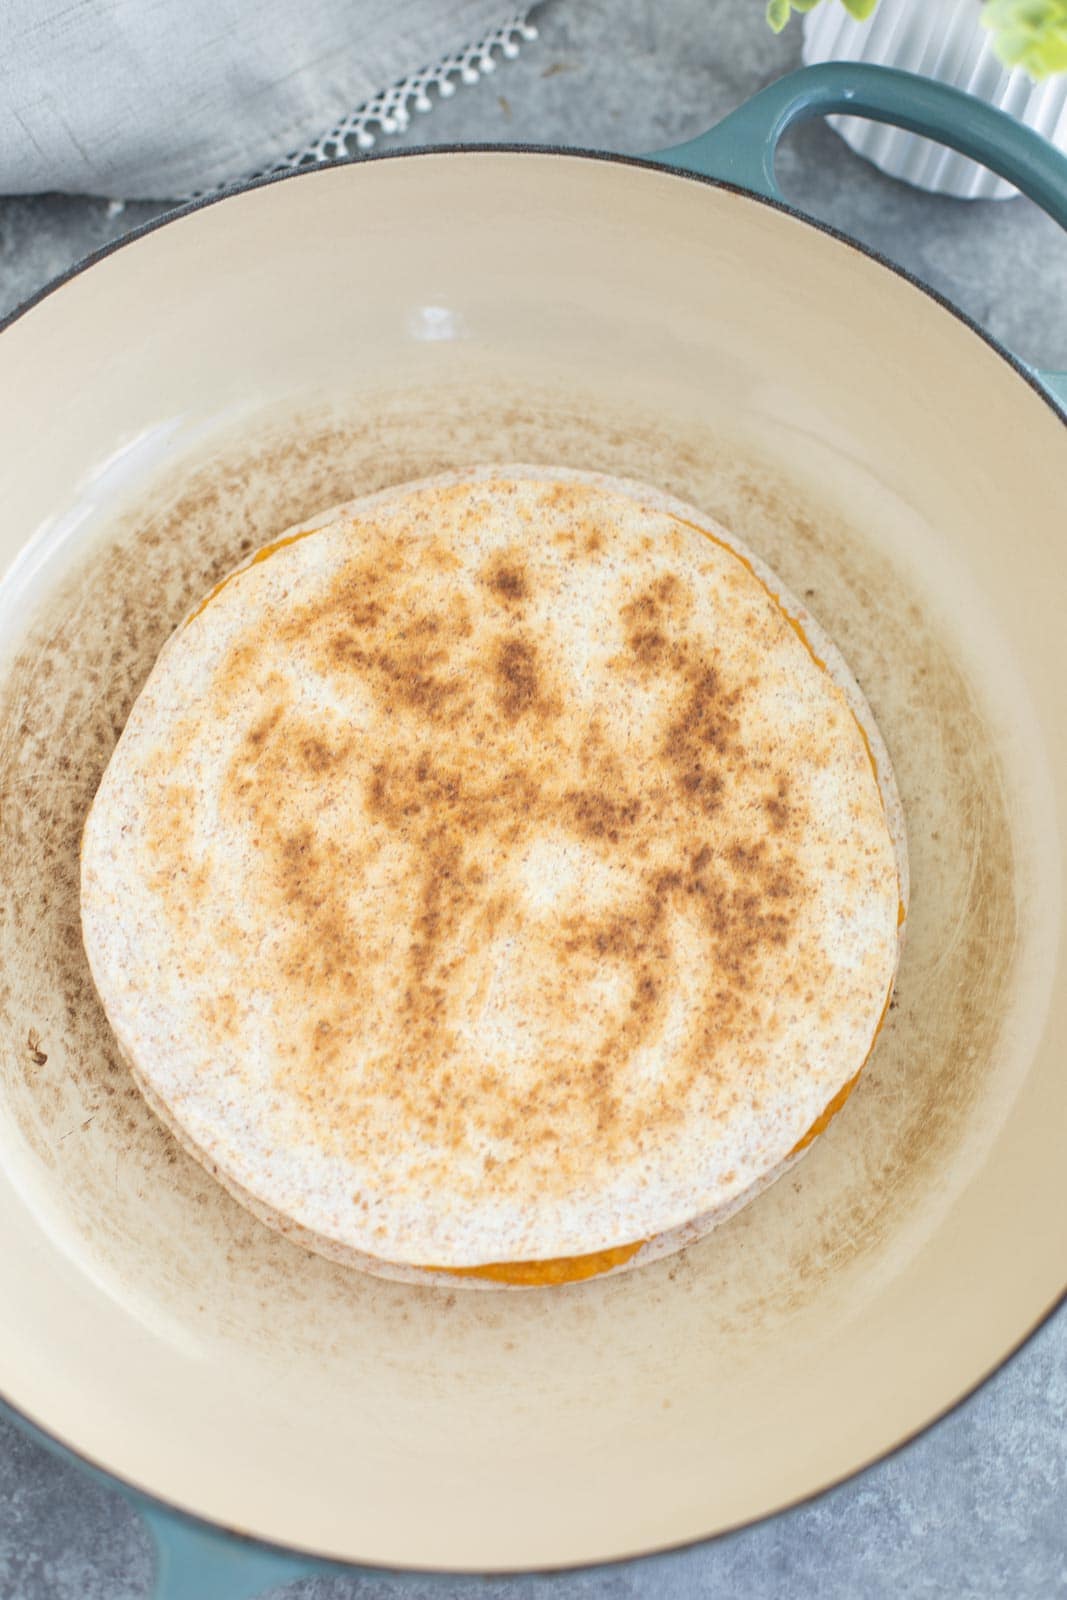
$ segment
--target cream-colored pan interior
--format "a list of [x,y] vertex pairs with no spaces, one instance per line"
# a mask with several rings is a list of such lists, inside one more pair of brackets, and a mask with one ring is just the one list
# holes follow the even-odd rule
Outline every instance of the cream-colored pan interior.
[[[0,824],[5,890],[0,942],[0,1201],[5,1287],[0,1302],[0,1393],[67,1442],[128,1481],[232,1528],[351,1560],[422,1567],[511,1569],[614,1558],[713,1533],[813,1492],[894,1446],[972,1387],[1041,1319],[1067,1279],[1066,987],[1058,948],[1067,656],[1062,611],[1067,431],[1040,397],[974,333],[889,270],[786,214],[670,174],[582,158],[489,153],[432,155],[317,173],[208,207],[131,244],[35,307],[0,338],[0,543],[9,571],[1,592]],[[913,898],[897,1000],[859,1089],[807,1159],[749,1208],[689,1253],[603,1283],[505,1295],[451,1293],[368,1279],[293,1247],[243,1213],[155,1123],[116,1056],[82,956],[76,894],[79,827],[109,752],[157,649],[193,600],[242,555],[313,511],[388,483],[491,459],[560,463],[640,478],[704,507],[761,553],[834,636],[868,696],[891,752],[907,815]]]

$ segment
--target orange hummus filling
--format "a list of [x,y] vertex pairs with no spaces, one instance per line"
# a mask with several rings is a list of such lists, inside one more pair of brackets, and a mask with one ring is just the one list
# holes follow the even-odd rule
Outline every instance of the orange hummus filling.
[[183,626],[187,626],[204,612],[223,590],[237,577],[254,566],[263,563],[280,550],[301,541],[309,536],[317,530],[313,528],[301,530],[284,536],[275,541],[264,546],[243,566],[231,572],[222,578],[187,617]]
[[629,1261],[646,1241],[639,1240],[630,1244],[591,1253],[537,1261],[491,1263],[463,1268],[435,1267],[426,1270],[445,1272],[458,1277],[472,1277],[508,1284],[526,1286],[555,1285],[580,1281],[605,1273]]
[[[423,1270],[517,1286],[554,1286],[586,1280],[609,1272],[629,1262],[649,1240],[643,1240],[579,1255],[515,1262],[494,1262],[465,1267],[431,1266]],[[790,1151],[787,1160],[807,1149],[826,1129],[845,1104],[869,1060],[887,1016],[892,995],[891,986],[866,1056],[857,1072],[838,1091]],[[800,639],[815,664],[826,672],[826,663],[817,654],[801,622],[786,609],[780,598],[759,575],[751,562],[724,540],[684,518],[673,516],[673,520],[693,529],[734,556],[758,582]],[[307,538],[318,529],[308,528],[287,535],[261,548],[246,565],[222,578],[187,618],[186,625],[198,617],[229,583],[242,572],[265,561],[281,549]],[[881,788],[877,762],[866,731],[855,712],[851,712],[861,737],[880,792]],[[901,900],[898,911],[898,927],[905,922],[906,908]]]

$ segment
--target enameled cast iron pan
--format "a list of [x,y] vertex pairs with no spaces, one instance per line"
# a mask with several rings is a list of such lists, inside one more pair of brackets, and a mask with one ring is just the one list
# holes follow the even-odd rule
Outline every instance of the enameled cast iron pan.
[[[880,69],[829,65],[783,79],[702,139],[648,162],[561,151],[447,150],[341,165],[255,186],[149,227],[53,288],[8,325],[0,342],[0,544],[8,572],[1,589],[0,815],[6,894],[0,941],[3,1053],[0,1069],[0,1391],[26,1423],[127,1485],[160,1539],[166,1600],[245,1596],[329,1558],[379,1567],[491,1571],[610,1561],[713,1535],[807,1497],[895,1448],[973,1389],[1051,1311],[1067,1281],[1067,995],[1059,937],[1065,797],[1067,427],[1041,380],[918,284],[778,200],[771,175],[775,142],[796,117],[844,109],[909,126],[987,162],[1067,223],[1067,163],[1028,131],[952,90]],[[908,814],[913,900],[896,1006],[858,1090],[809,1158],[752,1206],[688,1254],[606,1282],[508,1295],[445,1294],[368,1279],[301,1252],[245,1215],[160,1129],[116,1057],[80,952],[77,845],[85,810],[141,680],[175,621],[223,570],[294,520],[379,485],[492,459],[570,464],[645,479],[714,513],[764,556],[830,631],[861,681],[889,745]],[[306,1555],[241,1543],[234,1532]]]

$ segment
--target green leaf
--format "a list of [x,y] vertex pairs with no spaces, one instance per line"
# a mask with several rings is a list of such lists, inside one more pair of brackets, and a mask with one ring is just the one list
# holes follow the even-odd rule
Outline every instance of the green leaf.
[[[766,13],[766,21],[776,33],[781,31],[788,23],[793,12],[802,13],[811,12],[822,0],[767,0]],[[859,20],[864,20],[870,16],[878,4],[878,0],[841,0],[851,16]]]
[[1022,67],[1036,79],[1067,70],[1067,0],[986,0],[981,21],[993,34],[995,52],[1007,67]]

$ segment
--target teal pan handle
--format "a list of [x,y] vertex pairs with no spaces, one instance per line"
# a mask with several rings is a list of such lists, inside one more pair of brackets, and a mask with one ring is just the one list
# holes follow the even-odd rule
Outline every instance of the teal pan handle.
[[256,1545],[157,1505],[147,1505],[138,1495],[133,1502],[152,1535],[157,1554],[154,1600],[249,1600],[302,1579],[345,1570],[324,1562]]
[[[155,1579],[151,1600],[253,1600],[303,1579],[349,1573],[354,1570],[329,1561],[259,1544],[168,1507],[125,1484],[118,1483],[107,1471],[89,1462],[0,1400],[0,1415],[59,1460],[73,1465],[108,1490],[119,1490],[150,1533],[155,1553]],[[385,1581],[389,1575],[361,1566],[360,1576]]]
[[[736,185],[776,202],[785,203],[775,179],[776,152],[783,135],[795,124],[817,117],[843,113],[897,126],[936,141],[980,163],[1013,184],[1067,230],[1067,158],[1038,134],[982,100],[954,88],[911,73],[863,63],[826,63],[802,69],[767,86],[708,132],[684,144],[655,153],[651,159],[676,168]],[[1067,412],[1067,373],[1033,372],[1034,376]]]

